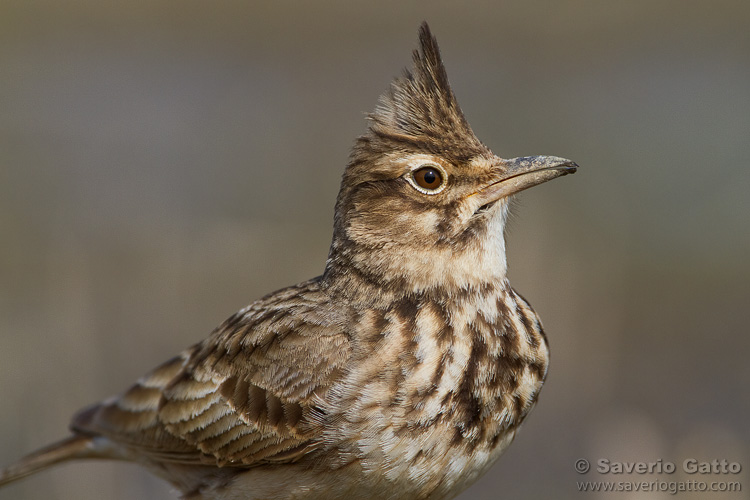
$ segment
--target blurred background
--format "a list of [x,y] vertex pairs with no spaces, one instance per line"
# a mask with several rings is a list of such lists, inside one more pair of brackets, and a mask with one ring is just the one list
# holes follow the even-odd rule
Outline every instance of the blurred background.
[[[0,9],[0,465],[64,435],[70,415],[83,406],[119,392],[146,371],[207,334],[226,317],[264,293],[321,274],[330,241],[334,200],[351,143],[365,128],[364,115],[403,67],[410,65],[420,21],[428,20],[440,43],[454,91],[478,137],[502,157],[549,153],[579,162],[580,172],[520,194],[508,233],[510,278],[543,317],[552,348],[550,373],[538,405],[501,461],[460,499],[673,498],[667,493],[580,493],[576,481],[631,477],[574,472],[576,459],[676,463],[675,474],[634,476],[636,480],[741,481],[742,493],[679,493],[679,498],[750,499],[750,167],[750,2],[663,1],[339,2],[131,2],[3,0]],[[105,463],[69,464],[0,491],[0,499],[176,499],[168,486],[134,465]],[[740,475],[687,476],[679,471],[688,458],[740,462]]]

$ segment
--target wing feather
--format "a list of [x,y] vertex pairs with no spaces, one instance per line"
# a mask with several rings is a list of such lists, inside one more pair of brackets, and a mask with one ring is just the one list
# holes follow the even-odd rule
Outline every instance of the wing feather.
[[342,372],[350,353],[349,338],[341,325],[345,324],[341,308],[335,308],[320,289],[318,280],[312,280],[267,296],[231,317],[205,341],[190,348],[149,373],[123,394],[82,412],[74,420],[72,426],[76,432],[105,436],[112,441],[156,459],[180,463],[213,464],[248,467],[260,464],[293,461],[320,445],[321,423],[316,404]]

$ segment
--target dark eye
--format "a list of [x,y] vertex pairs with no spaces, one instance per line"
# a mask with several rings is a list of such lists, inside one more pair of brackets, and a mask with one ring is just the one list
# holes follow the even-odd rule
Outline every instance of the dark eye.
[[444,181],[441,173],[437,168],[429,166],[425,166],[415,170],[412,174],[415,184],[429,192],[437,190],[442,186]]

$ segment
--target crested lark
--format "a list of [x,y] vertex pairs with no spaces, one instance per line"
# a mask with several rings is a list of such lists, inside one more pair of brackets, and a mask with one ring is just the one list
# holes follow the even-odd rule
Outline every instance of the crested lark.
[[124,393],[82,411],[71,421],[72,436],[26,457],[2,472],[0,486],[64,460],[90,458],[127,460],[139,463],[172,483],[189,499],[445,499],[454,497],[486,471],[508,445],[535,402],[547,373],[548,347],[539,318],[525,299],[512,289],[506,277],[504,229],[511,194],[576,170],[576,163],[558,157],[526,157],[507,160],[493,155],[474,135],[454,98],[433,36],[425,23],[419,31],[420,50],[414,52],[414,70],[395,80],[371,116],[368,132],[356,141],[336,203],[332,244],[323,275],[266,296],[230,317],[205,340],[153,370]]

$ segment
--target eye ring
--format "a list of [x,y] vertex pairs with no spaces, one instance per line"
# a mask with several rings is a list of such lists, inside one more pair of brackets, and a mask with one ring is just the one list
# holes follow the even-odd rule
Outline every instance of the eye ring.
[[442,191],[447,186],[447,175],[443,168],[435,164],[429,163],[419,165],[408,173],[407,179],[412,186],[418,191],[424,194],[433,195]]

